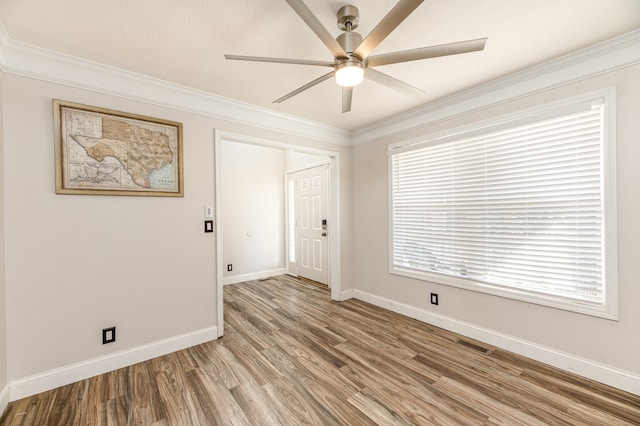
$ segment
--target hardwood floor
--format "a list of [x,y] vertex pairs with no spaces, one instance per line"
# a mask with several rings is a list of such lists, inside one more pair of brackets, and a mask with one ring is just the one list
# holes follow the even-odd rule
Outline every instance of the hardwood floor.
[[11,403],[1,421],[2,425],[314,425],[544,425],[640,425],[640,397],[577,377],[533,361],[355,300],[330,302],[328,289],[286,276],[280,276],[268,280],[248,282],[225,287],[225,334],[223,338]]

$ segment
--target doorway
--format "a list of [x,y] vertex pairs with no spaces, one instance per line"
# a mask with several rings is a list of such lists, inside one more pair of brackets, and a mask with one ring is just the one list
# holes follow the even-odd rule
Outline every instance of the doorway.
[[[342,300],[340,280],[340,211],[339,204],[340,160],[338,152],[312,148],[229,132],[216,130],[214,134],[215,195],[215,203],[216,269],[216,300],[218,337],[224,335],[223,270],[225,268],[223,254],[223,241],[225,237],[223,230],[223,224],[224,218],[221,212],[222,178],[221,173],[223,161],[222,154],[222,147],[224,143],[232,142],[279,149],[285,152],[292,152],[320,156],[326,159],[327,169],[327,175],[328,203],[330,207],[326,223],[331,224],[331,238],[327,238],[326,245],[327,251],[326,258],[328,262],[328,284],[331,290],[331,299],[338,301]],[[287,184],[284,176],[283,176],[283,185]],[[284,259],[286,265],[287,258]]]

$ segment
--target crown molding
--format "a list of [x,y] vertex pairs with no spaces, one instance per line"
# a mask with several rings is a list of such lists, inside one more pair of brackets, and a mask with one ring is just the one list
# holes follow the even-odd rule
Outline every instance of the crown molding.
[[352,131],[278,112],[147,76],[18,42],[12,40],[0,21],[0,70],[10,73],[181,110],[231,122],[344,146],[355,146],[373,142],[382,138],[395,137],[424,128],[439,121],[476,111],[594,76],[640,63],[640,29],[455,94],[423,105],[413,109]]
[[120,97],[167,107],[240,124],[349,147],[351,143],[350,131],[245,103],[228,98],[132,72],[41,48],[12,40],[0,21],[0,70],[6,73],[18,75]]
[[476,111],[594,76],[640,63],[640,30],[636,30],[617,37],[526,69],[435,101],[352,131],[352,146],[370,143],[383,138],[394,137],[423,128],[439,121]]

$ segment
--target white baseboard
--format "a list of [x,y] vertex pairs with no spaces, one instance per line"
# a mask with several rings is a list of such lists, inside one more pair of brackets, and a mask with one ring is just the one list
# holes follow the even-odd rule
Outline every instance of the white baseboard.
[[531,342],[431,312],[355,289],[354,294],[355,298],[429,324],[434,325],[515,353],[601,383],[609,385],[640,396],[640,375],[626,371]]
[[256,280],[273,277],[273,276],[282,275],[286,273],[285,268],[279,268],[277,269],[269,270],[252,273],[230,276],[223,278],[223,285],[227,285],[234,284],[247,281]]
[[13,401],[111,371],[141,362],[218,338],[217,326],[215,326],[165,339],[104,356],[84,361],[9,382],[9,398]]
[[0,417],[2,416],[8,405],[9,401],[9,386],[7,383],[2,390],[0,392]]
[[346,290],[341,292],[341,299],[339,300],[344,301],[353,298],[354,298],[355,292],[354,288],[349,290]]

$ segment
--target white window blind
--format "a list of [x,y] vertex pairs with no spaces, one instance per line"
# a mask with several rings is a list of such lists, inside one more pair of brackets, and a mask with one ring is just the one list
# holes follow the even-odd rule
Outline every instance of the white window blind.
[[477,290],[492,289],[499,294],[518,294],[534,299],[560,301],[560,303],[588,305],[600,310],[605,304],[605,277],[603,181],[603,101],[593,101],[519,121],[514,121],[400,149],[390,155],[391,179],[391,272],[434,280]]

